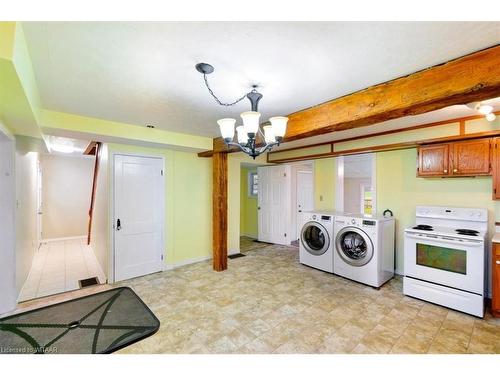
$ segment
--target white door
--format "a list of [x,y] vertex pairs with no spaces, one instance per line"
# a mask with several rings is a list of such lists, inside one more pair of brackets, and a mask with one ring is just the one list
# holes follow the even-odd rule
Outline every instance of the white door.
[[289,210],[290,204],[290,168],[287,166],[274,166],[270,167],[258,167],[259,183],[258,206],[258,241],[287,245],[290,244],[290,236],[287,234],[290,220]]
[[313,177],[312,171],[297,171],[297,192],[296,196],[297,202],[296,201],[297,223],[297,234],[300,235],[304,222],[302,212],[312,211],[314,207]]
[[163,267],[163,239],[164,193],[163,160],[159,158],[119,155],[114,156],[114,263],[115,281],[127,279],[161,271]]

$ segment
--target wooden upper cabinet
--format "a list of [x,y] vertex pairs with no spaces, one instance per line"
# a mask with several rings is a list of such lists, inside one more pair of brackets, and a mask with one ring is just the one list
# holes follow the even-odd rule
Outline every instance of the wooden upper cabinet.
[[490,138],[480,139],[458,142],[450,144],[451,163],[451,174],[456,176],[461,175],[465,175],[469,176],[474,175],[490,175]]
[[492,148],[492,169],[493,191],[493,200],[500,200],[500,138],[495,138],[491,140]]
[[449,144],[439,144],[437,145],[430,145],[420,146],[418,150],[418,165],[417,176],[439,176],[448,175],[449,171]]

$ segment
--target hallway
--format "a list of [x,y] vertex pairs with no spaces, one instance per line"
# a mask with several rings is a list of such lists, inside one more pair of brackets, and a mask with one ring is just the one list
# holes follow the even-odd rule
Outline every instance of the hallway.
[[73,239],[44,242],[35,254],[29,275],[20,293],[19,302],[25,301],[46,296],[74,290],[80,289],[79,280],[95,277],[97,277],[100,284],[104,284],[106,281],[105,275],[99,264],[91,247],[86,244],[85,238],[77,238]]

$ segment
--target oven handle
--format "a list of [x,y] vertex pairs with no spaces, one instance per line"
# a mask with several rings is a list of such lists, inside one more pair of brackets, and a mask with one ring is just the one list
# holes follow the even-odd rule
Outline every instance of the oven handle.
[[415,235],[407,234],[405,235],[409,238],[420,240],[423,240],[440,242],[450,244],[459,245],[461,244],[469,246],[483,246],[483,242],[473,241],[460,241],[448,240],[441,238],[433,238],[435,237],[429,238],[430,237]]

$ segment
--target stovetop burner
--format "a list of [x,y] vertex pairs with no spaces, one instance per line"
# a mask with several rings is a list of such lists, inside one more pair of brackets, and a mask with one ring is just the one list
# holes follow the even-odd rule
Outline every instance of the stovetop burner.
[[459,234],[463,235],[476,236],[479,234],[479,231],[475,230],[467,229],[456,229],[455,231]]
[[413,229],[428,231],[433,231],[433,227],[429,225],[421,224],[414,226]]

